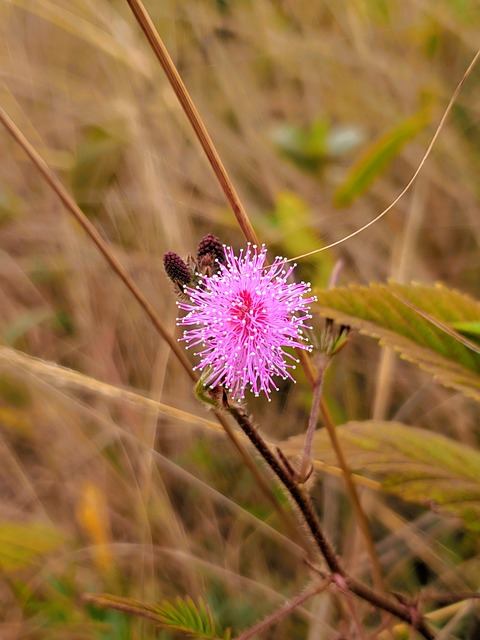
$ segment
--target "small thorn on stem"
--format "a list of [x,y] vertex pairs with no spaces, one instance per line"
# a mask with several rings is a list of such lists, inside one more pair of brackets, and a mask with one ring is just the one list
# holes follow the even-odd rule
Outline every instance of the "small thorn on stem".
[[349,594],[350,590],[347,582],[345,578],[342,574],[336,573],[332,573],[330,577],[331,583],[336,586],[339,591],[345,595]]

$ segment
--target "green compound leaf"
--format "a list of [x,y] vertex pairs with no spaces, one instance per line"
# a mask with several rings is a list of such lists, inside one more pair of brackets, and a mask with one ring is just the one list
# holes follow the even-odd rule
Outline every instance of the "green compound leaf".
[[[191,637],[212,640],[218,640],[219,636],[216,631],[211,611],[201,598],[196,604],[188,595],[184,598],[178,597],[173,601],[164,600],[158,605],[151,605],[132,599],[106,594],[84,594],[85,601],[98,607],[113,609],[147,618],[166,628],[182,632]],[[229,640],[231,632],[227,629],[221,637],[225,640]]]
[[428,111],[424,109],[413,115],[403,120],[392,129],[388,131],[366,148],[357,161],[351,168],[345,180],[338,186],[334,195],[334,204],[338,207],[345,207],[350,205],[354,200],[365,192],[371,184],[388,166],[400,152],[404,145],[412,139],[430,123],[430,117]]
[[439,285],[433,287],[419,284],[407,285],[391,283],[335,289],[318,292],[319,314],[356,328],[362,333],[379,339],[380,343],[399,351],[401,357],[418,365],[446,387],[453,388],[480,402],[480,350],[477,343],[461,335],[458,323],[476,323],[480,317],[480,302],[466,295]]
[[[351,422],[335,429],[352,471],[358,475],[379,481],[382,489],[403,499],[462,519],[466,527],[480,532],[480,452],[436,433],[394,422],[380,421]],[[313,452],[314,461],[335,465],[336,459],[327,432],[322,429],[315,433]],[[282,444],[282,451],[288,456],[300,454],[303,449],[303,436],[295,436]]]

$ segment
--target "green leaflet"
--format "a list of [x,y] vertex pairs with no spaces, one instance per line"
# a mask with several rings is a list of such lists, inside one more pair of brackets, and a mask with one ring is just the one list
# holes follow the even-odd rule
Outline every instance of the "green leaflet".
[[423,109],[413,115],[403,120],[392,129],[388,131],[366,148],[350,169],[346,177],[336,190],[333,199],[336,207],[347,207],[358,197],[364,193],[375,179],[382,173],[399,153],[405,144],[411,140],[430,123],[430,117],[427,110]]
[[[380,421],[352,422],[335,428],[350,467],[356,474],[378,480],[385,491],[396,495],[406,500],[461,518],[467,527],[480,532],[480,453],[472,448],[430,431],[394,422]],[[326,430],[320,430],[315,433],[313,458],[325,464],[337,464]],[[300,454],[303,448],[303,435],[293,437],[281,445],[282,451],[288,456]]]
[[357,328],[361,333],[375,337],[382,343],[398,351],[402,357],[420,366],[445,386],[458,390],[480,402],[480,357],[477,346],[465,339],[456,338],[453,329],[457,323],[476,322],[480,316],[480,303],[469,296],[443,286],[407,285],[388,283],[335,289],[317,292],[320,315]]
[[[188,595],[184,598],[178,597],[173,601],[164,600],[158,605],[147,604],[130,598],[126,598],[108,594],[84,594],[85,601],[98,607],[118,610],[133,615],[138,615],[151,620],[163,627],[185,633],[189,637],[200,638],[206,640],[219,640],[215,627],[210,609],[201,598],[196,604]],[[229,640],[231,632],[227,629],[223,633],[222,640]]]
[[480,320],[475,321],[467,322],[456,322],[452,324],[452,328],[460,333],[465,336],[470,337],[474,339],[478,342],[480,342]]
[[364,133],[360,127],[350,124],[332,126],[328,120],[320,117],[314,121],[307,127],[301,127],[290,124],[283,124],[274,128],[270,133],[270,137],[280,152],[292,162],[305,171],[320,177],[322,171],[327,164],[336,160],[356,149],[364,140]]
[[329,125],[327,121],[319,119],[306,129],[286,124],[279,126],[272,131],[271,137],[280,151],[294,163],[301,168],[309,172],[314,173],[318,172],[326,161],[328,154],[327,139],[328,135]]

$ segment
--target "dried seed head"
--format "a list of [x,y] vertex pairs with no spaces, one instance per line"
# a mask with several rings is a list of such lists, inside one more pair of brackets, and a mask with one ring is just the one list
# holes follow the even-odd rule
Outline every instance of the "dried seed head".
[[163,255],[164,268],[167,275],[174,283],[182,287],[189,284],[191,281],[191,276],[189,268],[182,258],[177,254],[173,252],[168,252]]
[[224,248],[218,237],[212,234],[209,234],[200,241],[197,252],[197,258],[199,269],[203,273],[208,270],[210,272],[206,275],[211,275],[219,270],[218,264],[226,264],[226,261]]

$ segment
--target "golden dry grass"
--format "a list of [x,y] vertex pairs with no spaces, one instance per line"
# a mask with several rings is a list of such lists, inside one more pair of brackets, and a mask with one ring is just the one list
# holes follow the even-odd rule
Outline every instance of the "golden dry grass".
[[[224,437],[193,397],[190,381],[124,287],[7,134],[1,130],[0,231],[0,449],[0,637],[10,640],[174,638],[149,624],[87,609],[78,599],[83,591],[108,591],[153,602],[176,594],[209,598],[217,619],[238,630],[260,618],[305,584],[306,576],[299,554]],[[480,28],[479,4],[462,0],[336,2],[174,0],[146,4],[209,130],[262,242],[287,257],[339,239],[367,222],[393,200],[414,172],[452,93],[478,47]],[[1,105],[73,195],[173,333],[175,329],[176,303],[162,269],[162,252],[193,253],[200,237],[211,231],[238,248],[244,241],[179,105],[124,2],[101,0],[3,0],[0,4]],[[299,263],[302,275],[323,286],[336,259],[345,260],[340,282],[437,280],[479,296],[480,231],[478,208],[480,70],[474,69],[416,185],[380,223],[332,251]],[[428,376],[390,358],[365,339],[355,338],[339,357],[327,380],[326,397],[338,423],[372,416],[394,418],[444,432],[470,445],[478,442],[478,409],[469,401],[432,384]],[[456,522],[367,493],[367,501],[387,582],[394,588],[416,589],[423,580],[434,588],[468,589],[478,568],[478,541],[462,531],[454,547]],[[429,122],[348,208],[333,207],[336,190],[367,145],[426,108]],[[334,472],[322,474],[315,495],[327,529],[353,574],[366,575],[368,565],[343,489]],[[300,385],[285,388],[273,402],[249,401],[261,427],[276,440],[305,430],[310,393],[300,373]],[[264,638],[335,638],[335,606],[320,597]],[[330,134],[328,149],[306,169],[306,157],[294,161],[279,149],[286,138],[321,122]],[[354,145],[342,153],[341,139]]]

